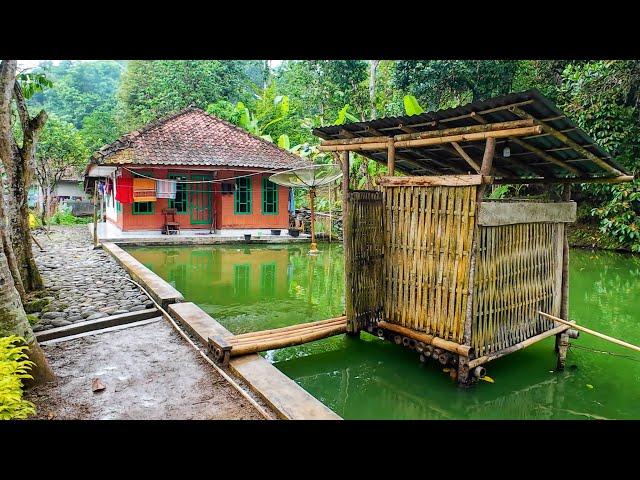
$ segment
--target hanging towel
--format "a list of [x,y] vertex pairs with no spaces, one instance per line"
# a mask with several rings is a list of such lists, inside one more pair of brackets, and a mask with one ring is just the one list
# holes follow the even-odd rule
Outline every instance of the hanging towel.
[[176,196],[177,186],[177,182],[174,180],[157,180],[156,185],[157,186],[156,195],[157,198],[166,198],[174,200]]
[[122,178],[118,178],[116,185],[116,200],[123,204],[129,204],[133,203],[133,178],[124,178],[120,177]]
[[104,192],[105,192],[106,195],[111,195],[112,187],[112,183],[111,179],[106,179],[105,188]]
[[156,182],[154,179],[140,178],[133,178],[133,202],[156,202]]

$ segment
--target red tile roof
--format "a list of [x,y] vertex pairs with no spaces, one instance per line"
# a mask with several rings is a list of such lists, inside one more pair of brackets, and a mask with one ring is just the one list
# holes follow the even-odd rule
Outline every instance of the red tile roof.
[[201,165],[268,168],[269,169],[284,169],[310,165],[309,161],[291,153],[228,122],[208,114],[202,110],[194,107],[189,107],[177,113],[151,123],[139,130],[128,133],[109,145],[104,146],[92,156],[90,163],[101,165],[118,165],[122,164],[141,165]]

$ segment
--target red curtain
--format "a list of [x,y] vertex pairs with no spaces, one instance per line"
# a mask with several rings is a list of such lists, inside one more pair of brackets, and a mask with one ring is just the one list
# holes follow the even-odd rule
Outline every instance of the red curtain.
[[119,178],[116,183],[116,200],[123,204],[129,204],[133,203],[133,178]]

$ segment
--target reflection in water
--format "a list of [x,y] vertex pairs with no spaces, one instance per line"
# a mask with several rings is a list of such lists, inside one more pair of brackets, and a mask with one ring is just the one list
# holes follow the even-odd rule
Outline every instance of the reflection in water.
[[[459,389],[438,365],[420,365],[415,353],[363,333],[360,340],[342,336],[269,352],[265,356],[281,370],[337,413],[346,418],[439,419],[481,418],[512,419],[537,419],[640,418],[640,359],[598,354],[582,348],[571,348],[565,372],[556,372],[552,338],[487,365],[489,375],[495,379],[495,384],[482,383],[468,390]],[[297,246],[164,248],[131,248],[131,253],[182,292],[187,300],[195,302],[235,333],[272,328],[337,316],[344,312],[342,252],[340,245],[323,245],[323,252],[317,257],[307,255],[306,249]],[[640,257],[571,250],[571,318],[589,327],[640,344]],[[623,349],[582,334],[574,345],[628,355]]]

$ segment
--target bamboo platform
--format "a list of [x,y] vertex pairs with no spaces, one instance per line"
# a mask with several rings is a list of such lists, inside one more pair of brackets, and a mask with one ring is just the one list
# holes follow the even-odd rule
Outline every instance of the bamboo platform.
[[336,318],[328,319],[285,327],[241,334],[227,337],[215,336],[208,339],[209,347],[216,361],[225,366],[231,357],[244,355],[302,344],[345,333],[347,328],[346,315]]

